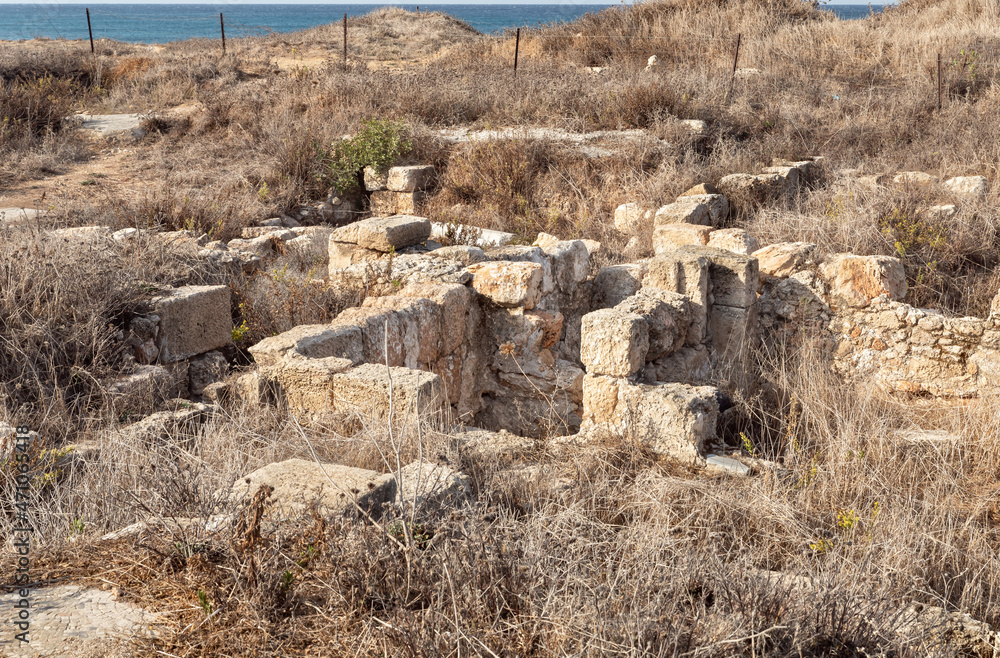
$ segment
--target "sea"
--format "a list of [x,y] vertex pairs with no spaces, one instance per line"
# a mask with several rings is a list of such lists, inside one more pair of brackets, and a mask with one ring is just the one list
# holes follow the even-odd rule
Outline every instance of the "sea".
[[[249,36],[294,31],[341,20],[345,13],[350,16],[363,15],[384,4],[159,4],[5,4],[0,0],[0,40],[16,40],[37,38],[64,39],[84,39],[88,38],[87,9],[94,39],[106,38],[133,43],[163,43],[199,37],[217,38],[220,32],[220,13],[222,13],[227,37]],[[622,8],[623,4],[427,4],[392,4],[411,10],[444,12],[464,21],[483,33],[499,33],[513,28],[571,21],[587,13],[613,7]],[[858,19],[882,10],[884,5],[851,5],[830,4],[820,7],[844,19]]]

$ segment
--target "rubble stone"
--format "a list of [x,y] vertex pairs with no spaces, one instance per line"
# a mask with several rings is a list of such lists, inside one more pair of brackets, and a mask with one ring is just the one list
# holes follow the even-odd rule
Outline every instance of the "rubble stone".
[[581,358],[588,372],[619,377],[629,377],[638,371],[642,366],[649,348],[649,333],[648,326],[642,316],[613,309],[603,309],[583,315],[582,326],[582,341]]

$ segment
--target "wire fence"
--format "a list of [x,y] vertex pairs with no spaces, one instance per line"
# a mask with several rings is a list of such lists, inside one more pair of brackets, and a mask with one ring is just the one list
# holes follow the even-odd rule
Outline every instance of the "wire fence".
[[[813,66],[824,64],[823,58],[841,65],[845,62],[877,62],[884,54],[885,43],[874,43],[847,49],[843,46],[799,41],[793,46],[776,42],[774,38],[748,39],[742,34],[716,34],[652,35],[638,29],[635,33],[573,33],[533,28],[512,28],[501,33],[485,36],[503,56],[509,56],[513,78],[517,78],[520,60],[523,75],[522,43],[530,39],[541,45],[541,52],[565,53],[574,49],[582,51],[603,44],[611,44],[615,54],[646,57],[659,56],[669,61],[683,58],[693,51],[716,60],[729,77],[730,92],[737,79],[756,72],[752,69],[741,71],[740,65],[767,63],[771,69],[789,69],[804,65],[804,58],[810,58]],[[135,24],[154,24],[156,35],[173,34],[189,38],[218,39],[221,54],[226,54],[226,31],[232,37],[262,37],[277,34],[277,30],[268,25],[252,25],[235,21],[226,21],[224,12],[210,16],[180,16],[124,15],[105,9],[84,9],[91,53],[95,52],[95,39],[107,38],[114,40],[115,32],[126,31],[131,35],[140,34]],[[930,77],[925,84],[935,96],[938,109],[942,108],[953,87],[966,88],[982,82],[984,69],[1000,70],[1000,36],[987,43],[980,40],[965,47],[943,48],[931,56],[927,57],[928,44],[913,47],[916,52],[908,57],[913,72],[922,71]],[[335,17],[342,26],[342,52],[338,53],[346,70],[350,54],[351,31],[347,13]],[[913,80],[896,79],[865,85],[865,91],[894,90],[913,84]],[[535,46],[532,56],[537,68],[540,50]],[[144,11],[167,11],[152,5]],[[321,27],[340,27],[330,21]]]

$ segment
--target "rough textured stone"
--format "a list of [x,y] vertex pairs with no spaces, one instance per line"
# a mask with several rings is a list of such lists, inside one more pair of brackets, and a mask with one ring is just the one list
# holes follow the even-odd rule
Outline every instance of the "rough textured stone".
[[526,309],[533,309],[542,296],[543,270],[539,264],[525,261],[492,261],[469,266],[469,270],[473,275],[472,288],[498,306],[509,308],[522,306]]
[[678,293],[651,288],[645,288],[636,295],[626,299],[616,306],[614,310],[639,315],[647,322],[649,337],[649,348],[645,358],[650,361],[662,358],[674,352],[682,346],[687,335],[690,322],[690,302],[687,297]]
[[331,411],[330,396],[335,376],[347,371],[353,366],[350,360],[335,357],[315,358],[306,358],[293,354],[275,366],[267,368],[263,374],[267,380],[277,383],[277,391],[289,408],[298,413],[311,414],[321,414]]
[[685,344],[689,346],[696,346],[704,341],[707,331],[707,320],[709,305],[709,259],[694,252],[673,252],[659,255],[649,262],[648,269],[643,281],[644,287],[650,287],[679,293],[688,297],[691,305],[691,322]]
[[709,330],[713,355],[717,362],[731,362],[738,361],[742,362],[748,358],[748,351],[755,343],[757,333],[757,310],[755,306],[747,307],[736,307],[713,305],[709,320]]
[[191,394],[201,396],[204,392],[206,387],[223,379],[228,371],[228,362],[222,354],[216,351],[212,351],[194,358],[190,360],[188,372],[189,380],[189,389]]
[[[379,309],[392,316],[399,329],[398,342],[389,344],[391,361],[401,358],[403,366],[410,368],[429,368],[442,354],[442,306],[434,301],[412,295],[408,296],[398,295],[386,297],[369,297],[363,304],[363,309]],[[370,361],[384,364],[384,360],[372,359]]]
[[236,481],[230,489],[230,496],[237,500],[247,499],[255,494],[261,486],[273,487],[271,498],[281,514],[297,515],[305,514],[314,505],[323,516],[354,515],[358,509],[377,515],[382,504],[392,502],[397,491],[396,478],[391,474],[381,475],[373,471],[328,463],[321,463],[300,459],[291,459],[267,465]]
[[711,361],[708,349],[703,344],[696,347],[683,347],[667,357],[648,362],[642,372],[642,380],[647,383],[669,382],[690,384],[694,385],[706,382],[711,374]]
[[859,256],[851,254],[841,254],[821,266],[820,271],[823,277],[830,283],[833,298],[843,304],[852,307],[865,307],[875,298],[884,294],[892,300],[899,301],[905,296],[907,287],[903,265],[898,259],[885,256]]
[[653,237],[654,252],[658,255],[675,250],[679,247],[689,245],[695,245],[702,246],[707,245],[712,228],[708,226],[683,223],[658,225],[654,230]]
[[405,510],[415,510],[418,515],[422,516],[445,512],[463,505],[471,498],[468,476],[445,465],[415,462],[403,467],[397,475],[398,491],[397,500]]
[[720,193],[719,189],[715,186],[709,183],[703,183],[694,186],[678,196],[683,197],[707,195],[719,195]]
[[943,608],[919,603],[913,603],[900,613],[895,632],[910,643],[919,646],[919,655],[944,655],[990,657],[995,656],[1000,645],[1000,635],[988,624],[975,619],[969,615],[961,612],[949,612]]
[[455,260],[465,265],[470,265],[488,260],[485,254],[481,248],[474,246],[460,245],[443,247],[430,252],[433,257]]
[[717,399],[718,390],[713,387],[695,387],[682,384],[634,384],[625,379],[589,374],[584,378],[584,424],[582,431],[604,430],[633,439],[656,453],[684,461],[695,461],[700,459],[705,441],[714,438],[719,410]]
[[538,264],[542,269],[541,295],[545,296],[554,291],[556,287],[555,280],[553,276],[551,260],[540,247],[507,245],[499,247],[489,247],[484,250],[488,258],[495,261],[530,262]]
[[590,266],[590,254],[582,240],[552,242],[541,248],[551,260],[553,277],[557,285],[564,293],[571,294],[575,291],[578,285],[588,278]]
[[711,225],[711,214],[709,206],[690,197],[683,197],[677,201],[659,208],[654,215],[654,227],[678,223],[693,224],[707,226]]
[[382,252],[386,252],[421,243],[429,237],[431,229],[429,221],[425,218],[406,215],[400,215],[384,218],[374,218],[357,222],[357,244],[362,247]]
[[291,352],[296,352],[303,356],[313,358],[335,357],[347,359],[354,363],[360,363],[362,359],[362,338],[360,328],[347,323],[337,323],[326,325],[301,325],[275,336],[268,337],[248,349],[260,367],[275,365]]
[[371,213],[379,216],[406,215],[414,215],[424,212],[426,199],[426,195],[423,191],[409,192],[401,192],[386,190],[371,192],[369,200]]
[[649,332],[647,324],[641,316],[612,309],[603,309],[584,315],[582,321],[582,340],[581,359],[588,372],[619,377],[628,377],[637,372],[642,366],[649,348]]
[[381,172],[370,166],[364,168],[363,174],[365,189],[371,192],[379,191],[387,189],[387,173]]
[[393,422],[408,418],[434,417],[442,413],[446,404],[441,378],[433,373],[406,368],[389,368],[375,364],[363,364],[333,376],[330,391],[331,409],[336,412],[355,412],[387,419],[389,415],[390,386],[392,390]]
[[969,201],[980,201],[986,198],[988,187],[988,180],[983,176],[967,176],[963,177],[956,177],[946,180],[943,184],[947,189],[957,196]]
[[752,254],[759,249],[759,245],[756,239],[747,233],[744,229],[736,228],[722,229],[713,231],[709,236],[707,246],[744,255],[748,255]]
[[412,192],[427,189],[432,185],[435,177],[435,168],[430,165],[416,165],[414,166],[405,166],[391,167],[388,171],[386,186],[389,190],[396,192]]
[[728,199],[723,194],[704,194],[702,195],[695,195],[683,196],[677,200],[680,201],[696,202],[707,206],[709,210],[710,226],[719,227],[728,216],[730,208]]
[[789,190],[787,177],[777,173],[754,175],[741,173],[728,175],[720,181],[719,186],[723,193],[731,200],[749,201],[761,203],[769,201],[786,194]]
[[619,205],[615,210],[613,219],[614,227],[620,232],[631,235],[649,233],[652,227],[654,214],[652,210],[648,209],[636,202]]
[[226,286],[188,286],[174,289],[152,300],[153,311],[161,319],[158,337],[160,362],[174,362],[223,347],[231,343],[233,326],[231,314],[230,289]]
[[793,243],[776,243],[754,251],[751,255],[758,260],[760,274],[770,276],[785,278],[806,267],[809,263],[816,248],[816,244],[803,242]]
[[592,302],[592,307],[596,309],[613,307],[634,294],[641,288],[646,269],[643,265],[635,264],[602,267],[594,279]]
[[713,304],[733,307],[748,308],[756,302],[759,277],[758,263],[755,258],[727,251],[706,247],[686,246],[678,249],[678,253],[703,257],[709,261],[710,292]]
[[893,177],[892,181],[898,185],[906,185],[920,187],[925,187],[936,184],[940,181],[937,177],[923,172],[901,172]]

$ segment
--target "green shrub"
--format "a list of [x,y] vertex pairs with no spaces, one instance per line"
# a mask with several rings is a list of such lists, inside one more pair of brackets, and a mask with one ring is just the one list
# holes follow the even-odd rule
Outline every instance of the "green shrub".
[[359,187],[359,176],[365,167],[371,167],[382,173],[398,159],[411,151],[413,145],[408,138],[409,130],[405,124],[382,119],[369,119],[363,122],[361,130],[355,135],[338,143],[326,157],[329,182],[338,194],[345,194]]

